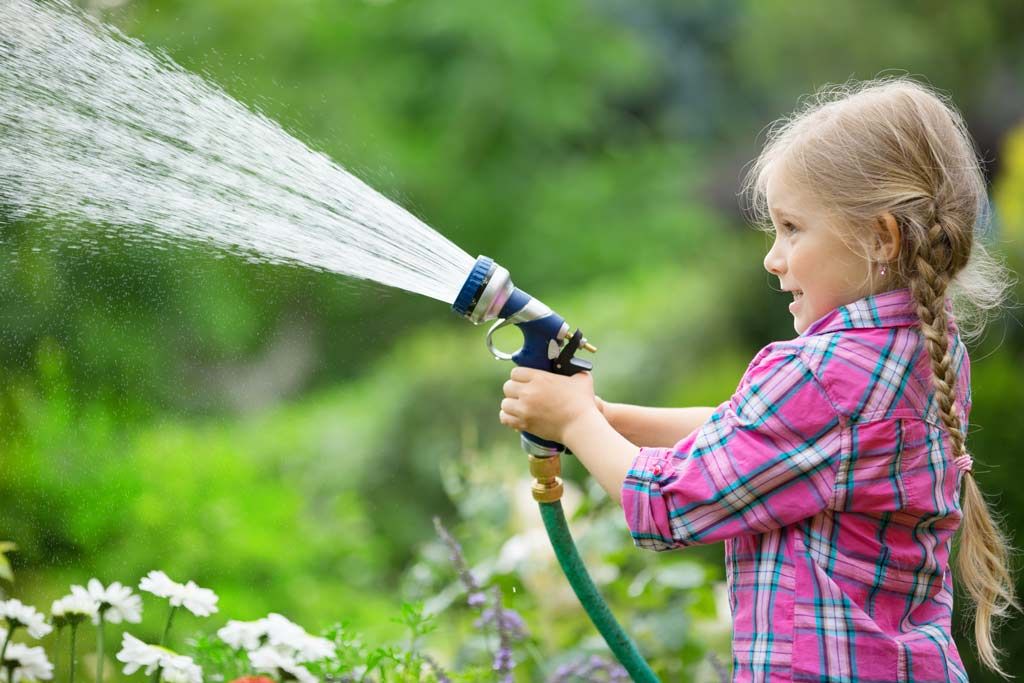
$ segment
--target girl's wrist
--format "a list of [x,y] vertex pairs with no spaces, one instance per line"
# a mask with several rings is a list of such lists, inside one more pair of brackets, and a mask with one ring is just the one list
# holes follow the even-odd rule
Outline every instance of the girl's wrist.
[[621,488],[626,477],[636,458],[639,448],[615,431],[595,405],[594,409],[586,411],[567,424],[562,434],[563,442],[605,490],[614,501],[621,503]]
[[600,426],[609,425],[607,415],[600,410],[595,405],[594,409],[585,411],[566,424],[562,431],[561,442],[567,446],[572,450],[576,450],[572,444],[579,443],[579,435],[581,432],[592,431],[595,427]]
[[599,397],[594,397],[597,399],[599,411],[606,421],[614,427],[615,415],[617,411],[616,408],[617,404],[605,401]]

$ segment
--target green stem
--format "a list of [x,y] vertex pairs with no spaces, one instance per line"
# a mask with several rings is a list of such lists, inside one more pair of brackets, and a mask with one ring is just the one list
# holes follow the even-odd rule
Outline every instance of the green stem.
[[69,683],[74,683],[76,660],[76,641],[77,623],[72,623],[71,628],[70,659],[70,670]]
[[2,666],[8,646],[14,631],[15,627],[8,622],[9,629],[6,636],[2,649],[0,649],[0,666]]
[[55,632],[54,655],[54,663],[53,680],[58,680],[59,676],[60,662],[59,648],[61,635],[62,634],[63,626],[57,627]]
[[171,627],[174,615],[177,610],[177,606],[172,606],[159,644],[162,646],[166,646],[167,637]]
[[[177,606],[171,606],[167,621],[160,640],[159,645],[165,647],[167,639],[173,620],[175,614],[177,610]],[[152,683],[159,683],[161,673],[161,669],[157,668],[152,677]]]
[[102,683],[103,679],[104,651],[104,627],[105,623],[103,611],[100,610],[97,631],[97,668],[96,683]]
[[[17,626],[13,624],[8,619],[8,630],[2,649],[0,649],[0,666],[4,666],[6,652],[12,636]],[[7,675],[8,683],[13,683],[13,676],[14,664],[7,666]]]

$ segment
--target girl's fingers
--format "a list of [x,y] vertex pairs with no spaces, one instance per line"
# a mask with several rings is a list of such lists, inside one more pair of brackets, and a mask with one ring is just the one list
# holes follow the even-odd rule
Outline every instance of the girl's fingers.
[[502,400],[501,405],[501,410],[505,413],[512,416],[517,417],[521,416],[517,408],[516,402],[512,399],[507,398]]
[[510,376],[512,380],[515,380],[521,382],[528,382],[533,375],[541,371],[531,368],[517,366],[511,370]]
[[503,391],[505,396],[511,398],[519,398],[519,391],[521,387],[521,383],[510,379],[503,384]]
[[521,429],[520,424],[517,418],[508,414],[502,410],[499,414],[499,419],[500,423],[506,426],[510,427],[514,429]]

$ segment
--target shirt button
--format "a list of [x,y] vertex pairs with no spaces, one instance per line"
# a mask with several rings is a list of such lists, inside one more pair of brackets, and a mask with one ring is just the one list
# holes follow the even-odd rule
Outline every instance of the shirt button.
[[653,469],[652,470],[654,475],[661,475],[662,473],[662,467],[659,465],[654,465]]

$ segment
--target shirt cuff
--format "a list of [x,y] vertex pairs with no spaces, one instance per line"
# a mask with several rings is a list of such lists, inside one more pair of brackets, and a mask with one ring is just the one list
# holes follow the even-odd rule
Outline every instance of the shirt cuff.
[[673,448],[640,448],[623,483],[621,494],[623,511],[634,542],[637,547],[654,550],[665,550],[679,546],[673,540],[669,523],[667,506],[662,497],[661,486],[673,476]]

